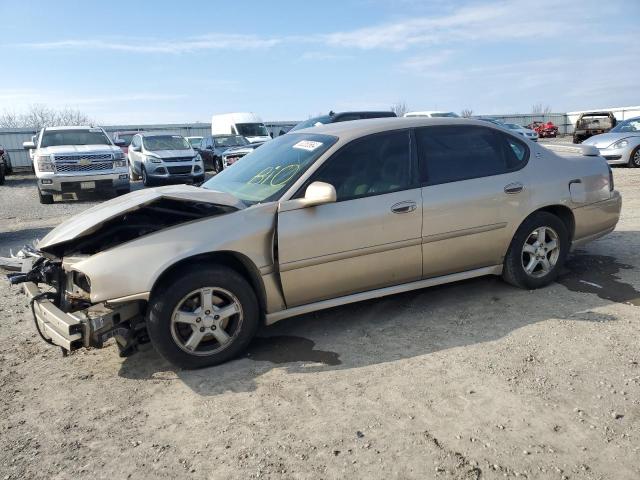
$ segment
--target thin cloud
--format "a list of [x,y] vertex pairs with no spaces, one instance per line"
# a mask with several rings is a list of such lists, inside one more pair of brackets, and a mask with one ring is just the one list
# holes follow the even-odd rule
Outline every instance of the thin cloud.
[[404,50],[411,47],[465,41],[497,41],[506,39],[545,38],[556,36],[564,36],[569,39],[572,33],[588,31],[594,19],[589,16],[595,10],[585,8],[584,2],[570,1],[559,4],[552,0],[538,0],[535,8],[531,8],[531,2],[523,0],[510,2],[502,1],[474,5],[457,9],[446,15],[414,18],[342,32],[337,32],[321,36],[322,40],[329,46],[364,49]]
[[229,34],[212,34],[183,40],[167,41],[160,41],[156,39],[142,38],[133,38],[118,40],[100,40],[96,39],[68,40],[16,44],[15,46],[35,49],[50,50],[108,50],[121,52],[179,54],[205,50],[235,49],[236,50],[267,49],[279,44],[282,40],[275,38],[264,38],[253,35]]

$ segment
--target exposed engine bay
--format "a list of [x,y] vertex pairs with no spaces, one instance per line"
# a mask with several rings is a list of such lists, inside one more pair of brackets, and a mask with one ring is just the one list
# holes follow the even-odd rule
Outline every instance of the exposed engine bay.
[[237,211],[236,207],[200,202],[178,200],[169,198],[160,198],[150,203],[142,206],[135,210],[123,213],[101,224],[97,228],[69,241],[43,249],[43,252],[60,257],[81,254],[91,255],[116,246],[131,240],[177,225],[191,221]]

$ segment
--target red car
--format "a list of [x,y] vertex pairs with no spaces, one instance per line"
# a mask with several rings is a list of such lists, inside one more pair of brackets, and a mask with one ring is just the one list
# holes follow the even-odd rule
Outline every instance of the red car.
[[558,134],[558,127],[553,124],[553,122],[549,121],[547,122],[535,121],[530,124],[526,127],[537,132],[540,138],[555,138]]

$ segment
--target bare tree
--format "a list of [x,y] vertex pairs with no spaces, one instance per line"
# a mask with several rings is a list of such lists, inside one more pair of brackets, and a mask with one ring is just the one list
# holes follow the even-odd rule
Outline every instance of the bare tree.
[[0,115],[0,128],[30,128],[36,130],[50,126],[62,126],[89,125],[95,122],[86,114],[77,110],[67,107],[57,110],[44,105],[36,104],[30,106],[26,113],[20,114],[7,111]]
[[395,113],[398,117],[400,117],[404,116],[404,114],[408,112],[408,108],[405,102],[400,102],[393,104],[390,108],[391,111]]
[[542,102],[537,104],[534,104],[531,109],[531,113],[533,114],[540,115],[547,115],[551,113],[552,111],[552,107],[548,104],[543,106]]
[[468,108],[466,108],[461,111],[461,116],[464,118],[470,118],[473,114],[473,110]]

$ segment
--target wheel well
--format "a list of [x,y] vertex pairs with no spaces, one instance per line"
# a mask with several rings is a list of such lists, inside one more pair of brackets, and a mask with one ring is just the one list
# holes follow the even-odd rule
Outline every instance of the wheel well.
[[234,270],[245,278],[253,288],[258,300],[261,312],[264,312],[266,308],[266,294],[260,273],[256,266],[245,256],[236,252],[226,251],[220,251],[201,254],[184,259],[174,264],[164,271],[155,282],[151,292],[151,297],[169,283],[171,277],[193,266],[200,266],[204,263],[212,265],[222,265]]
[[541,211],[547,212],[552,214],[556,216],[563,222],[566,227],[569,234],[569,241],[571,242],[573,239],[575,231],[575,219],[573,213],[570,208],[562,205],[551,205],[553,206],[548,206],[538,209],[535,213]]

